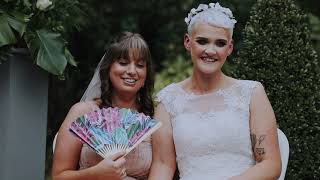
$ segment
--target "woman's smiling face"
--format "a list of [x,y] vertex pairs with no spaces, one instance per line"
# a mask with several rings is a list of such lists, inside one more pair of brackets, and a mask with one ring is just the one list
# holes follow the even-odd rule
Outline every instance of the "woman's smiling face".
[[233,49],[233,43],[231,38],[231,34],[228,29],[223,28],[210,25],[206,23],[199,23],[195,25],[195,26],[191,34],[186,34],[184,38],[184,44],[186,49],[191,53],[191,57],[193,62],[193,67],[195,72],[199,72],[208,75],[213,74],[220,71],[227,58],[231,53]]
[[110,80],[112,84],[114,93],[129,93],[136,94],[139,90],[144,84],[146,79],[147,71],[146,61],[144,60],[139,59],[135,59],[135,57],[140,57],[135,55],[135,53],[139,53],[139,50],[130,49],[129,52],[129,58],[125,59],[126,58],[121,58],[114,61],[111,66],[110,69]]

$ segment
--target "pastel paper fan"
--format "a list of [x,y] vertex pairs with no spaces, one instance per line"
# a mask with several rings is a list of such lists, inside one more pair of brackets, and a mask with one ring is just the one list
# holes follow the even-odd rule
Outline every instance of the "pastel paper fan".
[[78,118],[72,123],[70,127],[70,131],[77,135],[83,142],[87,144],[93,149],[101,156],[105,158],[118,152],[122,151],[126,151],[126,155],[128,153],[149,136],[154,132],[161,126],[161,122],[158,121],[150,117],[132,110],[124,108],[113,108],[104,108],[90,112]]

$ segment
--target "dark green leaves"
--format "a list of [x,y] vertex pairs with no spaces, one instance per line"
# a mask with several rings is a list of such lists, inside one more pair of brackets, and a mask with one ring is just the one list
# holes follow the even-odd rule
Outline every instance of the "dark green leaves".
[[0,47],[8,44],[12,44],[16,42],[16,39],[14,34],[9,24],[8,20],[8,16],[5,14],[1,14],[0,17]]
[[27,16],[18,12],[14,12],[6,13],[4,12],[0,14],[0,47],[6,45],[15,43],[17,40],[16,36],[15,35],[14,30],[18,33],[19,37],[17,38],[21,38],[23,35],[26,29],[26,22],[30,21],[29,20]]
[[72,65],[76,66],[76,63],[73,58],[70,52],[66,49],[64,41],[61,37],[61,35],[57,33],[50,32],[46,30],[37,30],[34,35],[29,31],[26,37],[28,45],[32,53],[36,58],[35,60],[37,65],[38,65],[49,72],[56,75],[62,75],[65,69],[68,62]]

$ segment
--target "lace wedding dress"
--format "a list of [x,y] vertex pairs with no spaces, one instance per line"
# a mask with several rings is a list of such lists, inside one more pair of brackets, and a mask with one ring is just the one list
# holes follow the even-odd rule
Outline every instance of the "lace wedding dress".
[[178,166],[181,180],[194,180],[198,179],[205,180],[223,180],[239,174],[255,164],[251,146],[249,120],[249,109],[250,99],[252,91],[259,83],[255,81],[242,80],[238,80],[228,88],[202,95],[197,95],[186,91],[178,84],[171,84],[159,92],[157,96],[157,101],[162,103],[170,114],[173,131],[173,136],[176,153],[176,159]]

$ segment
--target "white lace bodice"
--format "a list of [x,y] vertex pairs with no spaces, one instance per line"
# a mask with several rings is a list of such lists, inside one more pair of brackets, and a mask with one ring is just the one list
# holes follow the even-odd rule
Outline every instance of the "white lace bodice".
[[227,88],[203,95],[197,95],[187,92],[178,84],[171,84],[159,92],[156,99],[164,105],[171,118],[176,155],[181,180],[192,180],[196,179],[207,180],[222,180],[239,174],[255,164],[251,148],[249,120],[249,108],[252,89],[257,86],[259,82],[244,80],[237,80],[234,84]]

